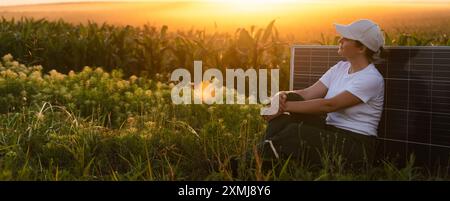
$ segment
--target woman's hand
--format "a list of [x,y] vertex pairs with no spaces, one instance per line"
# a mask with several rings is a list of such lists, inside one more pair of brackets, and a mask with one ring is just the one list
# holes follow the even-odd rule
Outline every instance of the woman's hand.
[[271,98],[271,103],[272,103],[274,99],[279,99],[279,104],[278,111],[276,114],[272,115],[263,115],[263,118],[267,121],[269,121],[277,117],[282,114],[286,111],[286,107],[287,93],[290,93],[287,91],[280,91]]

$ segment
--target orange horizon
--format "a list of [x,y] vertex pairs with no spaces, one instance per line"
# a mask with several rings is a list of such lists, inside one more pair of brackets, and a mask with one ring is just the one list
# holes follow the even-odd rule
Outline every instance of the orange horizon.
[[400,6],[388,5],[342,5],[338,7],[331,5],[307,4],[297,3],[298,6],[286,6],[282,4],[270,6],[270,10],[263,6],[251,8],[236,8],[232,6],[215,2],[203,3],[182,2],[158,3],[138,3],[120,2],[116,3],[108,2],[91,2],[87,3],[71,3],[69,7],[65,3],[4,7],[0,8],[1,17],[12,18],[26,17],[43,18],[54,20],[61,18],[72,23],[86,23],[88,20],[101,23],[105,22],[110,24],[139,26],[148,23],[155,26],[168,25],[170,30],[204,29],[213,32],[233,32],[238,28],[248,28],[254,25],[260,28],[264,27],[272,20],[276,19],[276,26],[282,35],[293,35],[302,38],[310,38],[320,33],[334,33],[333,23],[340,23],[345,24],[357,19],[364,18],[371,19],[380,24],[381,27],[391,31],[398,29],[439,31],[443,26],[446,32],[450,23],[450,6],[435,6],[429,5],[425,7],[416,5],[404,5]]

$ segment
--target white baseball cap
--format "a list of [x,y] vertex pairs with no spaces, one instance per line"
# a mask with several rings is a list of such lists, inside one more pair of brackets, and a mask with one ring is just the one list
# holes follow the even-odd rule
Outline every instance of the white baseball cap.
[[334,23],[336,30],[342,37],[350,39],[359,41],[372,51],[377,52],[384,44],[384,37],[380,28],[378,25],[371,21],[366,19],[363,19],[352,22],[350,25],[343,25]]

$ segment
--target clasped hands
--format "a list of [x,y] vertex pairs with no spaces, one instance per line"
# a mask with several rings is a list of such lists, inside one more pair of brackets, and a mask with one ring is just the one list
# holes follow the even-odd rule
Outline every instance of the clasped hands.
[[272,115],[262,115],[263,118],[267,121],[269,121],[277,117],[285,112],[287,108],[286,107],[287,97],[288,91],[281,91],[277,93],[270,99],[270,104],[272,104],[276,99],[280,100],[278,102],[278,112]]

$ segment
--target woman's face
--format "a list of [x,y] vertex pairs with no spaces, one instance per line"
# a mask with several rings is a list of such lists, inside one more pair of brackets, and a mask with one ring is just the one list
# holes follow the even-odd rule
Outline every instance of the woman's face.
[[339,46],[338,53],[339,55],[348,58],[353,58],[359,55],[364,54],[364,48],[358,46],[355,40],[350,39],[342,37],[341,37],[338,42],[339,42]]

